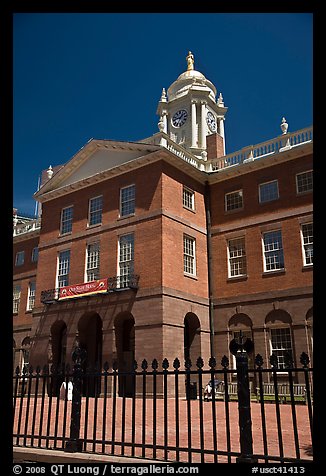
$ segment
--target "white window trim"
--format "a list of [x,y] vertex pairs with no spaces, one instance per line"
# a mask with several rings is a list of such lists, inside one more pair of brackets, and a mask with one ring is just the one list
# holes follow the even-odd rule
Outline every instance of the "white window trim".
[[[85,268],[84,277],[84,282],[91,282],[89,281],[88,281],[88,277],[87,273],[88,269],[87,267],[88,261],[88,247],[92,245],[96,245],[97,244],[99,248],[99,249],[98,268],[91,268],[94,269],[99,269],[100,271],[100,254],[101,246],[100,241],[93,241],[86,244],[85,259],[85,265],[84,270]],[[100,278],[95,278],[98,279]]]
[[[313,262],[311,263],[306,263],[306,257],[304,241],[303,232],[303,226],[306,225],[312,224],[313,226],[313,221],[311,220],[307,222],[303,222],[300,224],[300,228],[301,246],[302,250],[303,264],[304,268],[309,268],[313,267]],[[313,241],[312,244],[313,246]]]
[[[128,185],[120,188],[119,207],[119,218],[125,218],[130,217],[135,215],[136,203],[136,186],[133,182],[133,184]],[[134,187],[134,212],[128,214],[122,215],[122,194],[123,190],[130,188],[133,187]]]
[[[14,295],[13,298],[13,314],[18,314],[19,312],[21,297],[21,286],[20,284],[18,285],[14,285],[13,290],[18,289],[17,295],[18,293],[19,297],[14,301]],[[14,302],[17,302],[17,310],[14,310]]]
[[[281,323],[280,324],[267,326],[268,334],[268,340],[270,351],[270,356],[272,355],[273,351],[272,343],[272,339],[271,334],[272,336],[272,330],[281,329],[289,329],[290,334],[290,338],[292,355],[294,358],[293,347],[293,341],[292,328],[289,324],[285,324]],[[278,367],[278,375],[287,375],[288,371],[287,370],[279,369]]]
[[[193,237],[187,234],[183,234],[183,244],[182,242],[183,248],[183,266],[184,276],[191,277],[197,277],[197,272],[196,253],[196,238]],[[193,273],[186,272],[184,268],[185,268],[185,264],[184,260],[185,256],[184,248],[185,240],[186,238],[190,239],[193,243],[193,258],[192,256],[193,262]]]
[[[244,206],[244,198],[243,189],[237,189],[239,190],[234,190],[231,192],[229,192],[225,193],[224,197],[225,205],[224,210],[225,208],[225,212],[229,212],[228,213],[237,211],[242,210],[243,210]],[[240,196],[241,194],[242,200],[242,206],[240,207],[229,209],[227,207],[227,196],[229,195],[236,194],[234,193],[239,193]]]
[[[39,249],[38,247],[34,247],[32,250],[31,259],[32,262],[34,263],[38,262],[39,253]],[[35,253],[37,258],[36,260],[35,258]],[[36,252],[34,251],[37,250]]]
[[[36,282],[34,281],[30,282],[29,281],[28,292],[27,301],[27,305],[26,310],[28,311],[32,311],[35,306],[35,302],[36,286]],[[33,300],[33,304],[31,307],[31,303],[30,303],[32,295],[31,294],[31,283],[34,283],[34,289]]]
[[[66,206],[61,209],[60,220],[60,228],[59,232],[60,236],[65,236],[71,234],[72,234],[72,230],[67,232],[62,233],[63,215],[63,211],[70,208],[74,211],[74,205],[72,204],[73,205]],[[73,225],[73,211],[72,213],[72,224],[71,229]]]
[[[182,193],[182,200],[183,208],[184,208],[191,211],[195,211],[195,193],[193,190],[186,186],[183,186]],[[184,202],[184,193],[187,192],[191,194],[191,201],[192,203],[191,207],[188,207]]]
[[[135,254],[135,236],[134,232],[129,232],[131,233],[125,233],[121,235],[118,236],[118,243],[117,264],[117,271],[118,283],[118,287],[122,287],[121,286],[120,278],[125,276],[121,274],[121,270],[122,268],[120,265],[121,261],[120,261],[121,241],[122,238],[128,236],[132,236],[133,240],[133,254],[132,258],[133,259],[128,261],[132,263],[131,270],[131,274],[134,274]],[[123,263],[128,262],[124,261]]]
[[[259,203],[262,204],[268,203],[279,199],[279,188],[278,179],[276,179],[266,182],[260,183],[258,187],[259,195]],[[277,197],[269,200],[266,200],[262,201],[261,198],[261,186],[266,185],[271,183],[275,183],[276,181],[277,191]]]
[[59,274],[58,276],[59,269],[60,255],[61,253],[66,251],[70,251],[69,261],[69,265],[68,282],[69,280],[70,269],[71,259],[71,250],[66,248],[59,251],[58,250],[57,257],[57,261],[56,278],[56,288],[59,288]]
[[299,175],[308,174],[306,173],[312,172],[313,174],[313,169],[311,169],[304,171],[300,172],[295,175],[296,187],[296,194],[299,195],[303,195],[308,193],[312,193],[313,191],[313,189],[309,190],[301,191],[298,190],[298,177]]
[[[16,253],[15,262],[15,266],[23,266],[25,261],[25,251],[23,250],[24,251],[19,251]],[[18,257],[21,256],[22,256],[22,262],[20,263],[18,263]]]
[[[261,241],[262,247],[263,267],[263,273],[269,274],[276,273],[284,272],[285,270],[285,259],[284,255],[283,238],[282,229],[280,228],[273,228],[271,229],[267,229],[263,231],[261,231]],[[266,260],[265,253],[264,238],[264,234],[274,232],[280,231],[281,232],[282,244],[283,257],[284,265],[282,268],[280,268],[269,270],[266,269]]]
[[246,262],[246,270],[247,268],[247,263],[246,246],[246,242],[244,234],[239,236],[235,236],[231,238],[227,238],[227,254],[228,274],[228,278],[231,279],[235,279],[248,276],[247,275],[247,272],[245,273],[232,276],[231,273],[231,264],[230,262],[231,260],[229,248],[229,242],[232,241],[239,239],[239,240],[242,239],[244,240],[244,246]]
[[[99,226],[102,224],[103,204],[103,195],[98,195],[100,196],[91,197],[88,202],[88,214],[87,227],[90,228],[94,227]],[[99,198],[102,198],[102,203],[101,218],[101,222],[93,224],[90,224],[91,210],[91,201]]]

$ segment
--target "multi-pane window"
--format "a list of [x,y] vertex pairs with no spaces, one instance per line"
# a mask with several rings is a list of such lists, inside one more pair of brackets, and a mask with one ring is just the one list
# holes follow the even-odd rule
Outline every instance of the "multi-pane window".
[[68,285],[69,283],[69,279],[70,257],[70,250],[64,250],[66,251],[61,251],[59,254],[58,260],[57,287],[63,287]]
[[184,235],[183,245],[184,247],[184,273],[194,275],[196,274],[195,251],[195,239],[191,237]]
[[245,237],[238,237],[240,238],[230,239],[228,242],[229,267],[229,277],[242,276],[246,275],[247,273],[246,253],[245,248]]
[[277,356],[278,364],[278,368],[282,369],[286,367],[286,361],[287,355],[292,361],[292,349],[290,328],[279,328],[270,330],[271,340],[271,350],[273,354]]
[[296,182],[297,192],[298,194],[312,191],[313,189],[313,171],[311,170],[296,175]]
[[99,196],[94,198],[90,199],[89,204],[89,226],[99,224],[103,223],[102,222],[102,216],[103,200],[103,196]]
[[32,251],[32,253],[31,258],[32,262],[37,262],[38,260],[38,247],[34,247]]
[[225,210],[228,211],[234,210],[243,208],[243,192],[242,190],[238,190],[230,193],[225,194]]
[[279,198],[278,182],[279,181],[276,180],[264,183],[263,183],[259,185],[259,203],[263,203],[275,200]]
[[267,232],[263,234],[264,255],[265,261],[265,271],[282,270],[284,267],[284,260],[282,240],[282,235],[281,230],[274,230],[276,231]]
[[19,285],[15,285],[13,288],[13,313],[18,313],[19,309],[21,292],[21,286]]
[[36,285],[35,281],[31,281],[29,284],[28,294],[27,309],[27,310],[31,310],[34,308],[35,304],[35,297]]
[[185,187],[183,187],[183,206],[191,210],[194,210],[194,192],[191,190]]
[[135,213],[135,185],[130,185],[132,186],[125,187],[120,190],[120,216],[125,216],[130,215]]
[[63,234],[70,233],[72,230],[73,210],[73,206],[72,206],[62,209],[61,216],[61,220],[60,233]]
[[24,264],[24,257],[25,253],[24,251],[20,251],[16,253],[15,265],[18,266],[20,266]]
[[119,240],[119,282],[118,284],[120,288],[128,287],[129,282],[130,278],[134,271],[134,234],[128,234],[120,237]]
[[86,282],[89,282],[100,278],[100,246],[99,242],[98,242],[87,245],[87,250],[86,273]]
[[304,265],[312,265],[313,263],[313,223],[306,223],[301,225],[302,238],[303,248],[304,261]]

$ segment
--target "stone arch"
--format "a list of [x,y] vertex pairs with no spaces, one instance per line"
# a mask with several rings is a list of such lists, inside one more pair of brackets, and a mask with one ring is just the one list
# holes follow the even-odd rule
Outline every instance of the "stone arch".
[[291,325],[292,323],[292,319],[289,313],[286,311],[282,309],[276,309],[278,310],[273,310],[269,312],[266,316],[265,320],[265,324],[270,326],[271,325],[282,325],[286,324]]
[[133,375],[131,375],[135,358],[135,320],[133,316],[130,312],[121,312],[116,317],[114,321],[116,348],[118,366],[118,370],[130,373],[125,375],[119,375],[118,388],[119,396],[132,397],[135,393],[135,383]]
[[199,356],[201,356],[201,328],[200,321],[197,315],[189,311],[185,316],[184,321],[184,358],[191,360],[193,365],[195,364]]
[[[253,325],[252,319],[245,313],[237,313],[230,317],[228,324],[228,328],[230,335],[230,340],[234,339],[238,342],[240,342],[240,330],[244,340],[248,338],[252,341],[255,346],[254,340]],[[252,351],[248,355],[248,362],[249,368],[254,368],[254,360],[255,352],[254,347]],[[235,365],[235,358],[233,364]]]
[[[84,371],[91,374],[94,373],[95,369],[101,369],[102,363],[102,320],[98,313],[90,311],[83,314],[79,319],[77,328],[78,332],[78,340],[80,348],[86,350],[86,358],[83,364]],[[82,391],[83,395],[94,396],[100,394],[100,377],[90,375],[84,379]]]

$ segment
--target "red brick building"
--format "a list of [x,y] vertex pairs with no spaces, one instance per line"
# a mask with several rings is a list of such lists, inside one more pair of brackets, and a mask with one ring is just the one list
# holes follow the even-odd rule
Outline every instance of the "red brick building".
[[[302,351],[312,354],[312,269],[313,265],[312,202],[312,127],[289,134],[283,119],[281,135],[260,144],[226,155],[223,123],[227,109],[213,84],[194,68],[193,57],[188,54],[188,68],[162,95],[158,108],[160,132],[138,142],[124,142],[92,139],[66,164],[49,171],[35,197],[42,205],[41,227],[32,231],[14,236],[14,339],[21,350],[24,338],[30,338],[29,362],[36,365],[69,363],[76,340],[87,350],[87,365],[100,365],[117,359],[120,367],[131,368],[133,360],[190,358],[194,363],[199,355],[207,362],[212,352],[219,360],[224,354],[229,355],[229,342],[241,330],[254,341],[254,354],[260,353],[266,360],[273,351],[282,366],[285,352],[290,352],[297,363]],[[38,246],[38,262],[19,264],[22,250],[28,256]],[[35,282],[32,310],[26,310],[27,294]],[[19,305],[15,304],[15,286],[21,286]]]

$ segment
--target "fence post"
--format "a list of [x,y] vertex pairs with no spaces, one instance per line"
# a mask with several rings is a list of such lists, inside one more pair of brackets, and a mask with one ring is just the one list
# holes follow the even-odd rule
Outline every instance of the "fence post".
[[81,393],[82,385],[83,369],[82,365],[86,358],[86,350],[81,348],[77,345],[72,355],[72,359],[74,363],[73,370],[73,390],[72,403],[71,416],[70,433],[70,437],[66,444],[65,449],[66,452],[78,452],[82,451],[82,442],[79,437],[80,435],[81,402]]
[[237,458],[237,463],[257,463],[257,459],[253,457],[252,421],[251,419],[250,396],[248,365],[248,356],[247,351],[250,352],[253,347],[252,341],[247,338],[244,344],[242,333],[240,330],[240,340],[239,344],[234,338],[230,343],[230,351],[234,354],[236,359],[237,379],[238,406],[240,438],[240,448],[241,456]]

